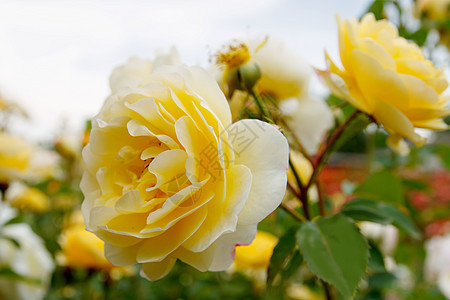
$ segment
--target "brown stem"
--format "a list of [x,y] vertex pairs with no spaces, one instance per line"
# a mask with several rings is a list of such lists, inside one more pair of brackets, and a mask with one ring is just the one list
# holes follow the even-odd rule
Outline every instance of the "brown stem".
[[290,157],[289,158],[289,164],[292,171],[296,180],[298,188],[300,189],[300,197],[298,197],[302,204],[302,208],[304,212],[304,214],[307,220],[310,220],[310,216],[308,207],[309,203],[308,204],[307,189],[305,194],[304,187],[304,186],[298,173]]
[[321,282],[323,286],[326,297],[327,300],[332,300],[332,296],[328,285],[325,281],[321,280]]
[[319,213],[321,216],[325,216],[326,214],[325,205],[322,191],[321,186],[321,184],[319,180],[316,180],[316,185],[318,193],[318,199]]
[[301,196],[300,192],[292,183],[288,181],[287,184],[288,187],[295,196],[299,199],[301,198]]
[[282,201],[281,206],[282,208],[293,217],[297,220],[303,223],[303,222],[307,222],[307,219],[300,214],[294,209],[287,204],[283,202]]
[[337,140],[340,137],[344,130],[349,124],[360,112],[359,110],[355,110],[347,119],[347,120],[338,127],[329,138],[327,143],[323,143],[316,155],[315,158],[314,164],[316,167],[320,163],[327,151]]
[[326,143],[322,143],[320,148],[314,158],[313,168],[313,172],[308,182],[304,187],[307,191],[311,185],[316,181],[316,178],[320,172],[321,166],[324,162],[325,155],[330,148],[331,148],[341,135],[344,131],[344,130],[349,124],[360,112],[359,110],[355,110],[347,119],[347,120],[343,123],[335,130]]

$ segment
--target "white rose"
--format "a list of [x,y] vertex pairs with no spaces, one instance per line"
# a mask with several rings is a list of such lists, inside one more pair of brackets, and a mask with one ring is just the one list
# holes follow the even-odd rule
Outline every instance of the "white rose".
[[425,276],[426,280],[433,283],[437,283],[439,288],[446,297],[450,299],[450,253],[450,233],[444,236],[436,236],[430,239],[425,243],[426,257],[424,268]]
[[[9,279],[5,277],[0,276],[0,299],[36,300],[41,299],[45,296],[51,277],[54,267],[53,262],[40,237],[35,234],[31,229],[28,224],[13,224],[0,227],[0,269],[6,267],[30,280],[36,280],[36,282],[29,282]],[[5,204],[0,204],[0,223],[5,223],[15,215],[14,211]],[[19,247],[10,240],[8,239],[13,239],[19,243]],[[7,237],[6,239],[1,237]]]
[[306,96],[299,98],[289,98],[282,101],[279,105],[281,113],[285,116],[285,120],[290,129],[292,130],[307,152],[312,155],[316,153],[321,142],[327,133],[334,125],[334,117],[328,105],[323,101]]

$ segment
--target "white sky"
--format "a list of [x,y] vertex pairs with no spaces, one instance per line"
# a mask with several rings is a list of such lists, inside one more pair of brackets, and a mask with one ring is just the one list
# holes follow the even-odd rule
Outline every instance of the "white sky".
[[165,1],[125,0],[89,0],[85,1],[53,0],[0,0],[0,92],[10,99],[19,102],[31,115],[32,120],[17,127],[17,131],[35,140],[48,140],[61,131],[64,122],[70,132],[81,129],[85,121],[96,113],[109,92],[108,83],[109,74],[114,67],[124,63],[128,57],[136,55],[146,58],[152,58],[156,49],[168,50],[172,45],[176,45],[184,63],[207,66],[209,57],[223,45],[236,38],[270,34],[278,36],[314,66],[323,67],[323,49],[327,49],[333,57],[338,57],[335,14],[345,17],[358,16],[368,7],[368,0],[182,0]]

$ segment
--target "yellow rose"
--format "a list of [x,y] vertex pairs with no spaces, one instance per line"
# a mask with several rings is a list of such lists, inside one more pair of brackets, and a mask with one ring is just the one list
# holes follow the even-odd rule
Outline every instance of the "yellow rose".
[[277,237],[269,233],[261,231],[257,231],[256,237],[253,242],[249,245],[245,245],[236,247],[236,255],[234,263],[235,267],[239,270],[252,269],[262,269],[266,270],[268,268],[274,247],[275,247],[278,241]]
[[236,254],[234,262],[228,271],[233,272],[237,271],[244,274],[255,282],[257,288],[263,288],[267,279],[267,271],[274,248],[278,241],[277,237],[269,233],[258,230],[254,241],[249,245],[239,245],[236,249]]
[[99,114],[93,119],[90,141],[83,151],[86,168],[81,184],[85,199],[82,206],[83,215],[88,229],[105,241],[105,255],[111,263],[120,266],[142,263],[142,274],[152,280],[165,276],[178,259],[202,271],[214,271],[225,270],[232,263],[235,246],[239,244],[250,244],[255,237],[257,224],[279,205],[285,192],[288,163],[288,144],[283,135],[272,125],[256,120],[243,120],[231,125],[231,113],[226,99],[213,78],[204,70],[198,67],[180,66],[159,66],[150,75],[130,86],[119,89],[107,99]]
[[23,177],[26,171],[29,166],[32,154],[33,149],[31,145],[26,141],[18,137],[13,136],[6,133],[0,133],[0,182],[6,182]]
[[0,133],[0,182],[7,183],[11,181],[20,179],[23,180],[37,181],[58,175],[58,168],[59,158],[56,153],[44,149],[25,140],[25,139],[5,133]]
[[15,207],[19,209],[27,209],[32,210],[38,212],[44,212],[48,210],[50,205],[50,199],[43,192],[38,189],[30,187],[22,183],[18,182],[13,182],[8,188],[6,192],[6,200],[10,203],[12,207]]
[[105,258],[104,251],[104,242],[94,234],[86,230],[84,224],[75,224],[63,230],[59,238],[59,242],[62,251],[58,256],[59,263],[64,266],[77,267],[83,267],[97,269],[110,270],[116,267]]
[[[389,146],[398,152],[404,154],[408,153],[408,148],[403,138],[407,138],[417,145],[422,145],[426,139],[415,132],[415,128],[425,128],[437,130],[447,129],[447,125],[441,118],[450,114],[447,106],[448,98],[442,94],[448,85],[443,69],[436,68],[431,62],[427,60],[419,47],[399,36],[396,27],[386,20],[376,21],[373,14],[366,14],[359,23],[356,19],[346,20],[341,20],[338,16],[339,42],[340,55],[343,69],[338,68],[326,55],[327,64],[331,73],[326,74],[325,79],[334,93],[347,100],[358,109],[374,117],[377,122],[381,123],[390,135],[387,142]],[[346,85],[338,81],[339,76]]]
[[444,21],[450,17],[450,0],[418,0],[416,3],[416,10],[418,15],[430,20],[440,21]]
[[261,72],[261,76],[257,81],[254,88],[260,94],[265,94],[273,97],[278,101],[292,97],[298,97],[307,93],[311,71],[310,66],[292,50],[276,37],[270,36],[271,37],[252,39],[245,42],[239,42],[237,45],[233,44],[217,55],[218,68],[211,71],[216,74],[224,90],[227,91],[231,88],[226,86],[226,78],[229,72],[233,69],[247,64],[245,72],[250,72],[254,71],[252,64],[256,64],[259,68]]
[[75,211],[70,216],[64,220],[64,228],[59,237],[58,241],[61,247],[61,252],[57,253],[56,257],[59,264],[63,266],[89,268],[108,271],[112,279],[117,280],[121,278],[125,275],[135,275],[135,270],[132,266],[128,267],[117,267],[113,265],[105,258],[104,251],[104,242],[94,234],[86,230],[85,227],[83,217],[81,211]]

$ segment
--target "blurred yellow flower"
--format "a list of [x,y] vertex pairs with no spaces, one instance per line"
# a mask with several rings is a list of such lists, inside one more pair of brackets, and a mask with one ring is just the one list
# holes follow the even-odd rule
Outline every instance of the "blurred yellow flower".
[[23,210],[30,210],[38,212],[44,212],[48,210],[50,205],[50,201],[46,194],[39,190],[40,189],[30,187],[25,184],[18,182],[13,182],[8,188],[6,192],[6,199],[10,204],[13,207]]
[[450,0],[418,0],[415,7],[416,15],[423,20],[430,22],[430,20],[432,24],[431,26],[439,32],[439,43],[444,45],[450,50],[450,29],[449,25],[450,15]]
[[109,271],[114,278],[113,279],[119,278],[124,275],[130,273],[130,269],[114,266],[105,258],[104,251],[104,242],[94,234],[86,230],[85,227],[83,217],[81,211],[74,211],[69,218],[66,218],[63,223],[64,227],[58,241],[61,247],[61,252],[57,254],[57,259],[60,265],[75,267],[89,268]]
[[397,28],[386,20],[376,21],[373,14],[366,14],[359,23],[356,19],[343,20],[338,16],[339,42],[340,56],[344,69],[337,67],[326,53],[326,59],[329,71],[324,73],[325,80],[336,95],[347,100],[358,109],[374,117],[377,122],[381,123],[390,135],[387,142],[390,147],[402,154],[408,153],[409,149],[403,138],[407,138],[419,146],[425,142],[425,138],[415,132],[415,128],[425,128],[437,130],[447,129],[447,125],[441,118],[450,114],[447,105],[449,99],[442,94],[447,87],[448,83],[443,70],[436,67],[426,58],[419,47],[399,36]]
[[450,19],[450,0],[416,0],[416,10],[419,16],[431,20],[438,21],[442,21]]
[[7,183],[16,180],[27,180],[36,181],[45,179],[49,177],[53,177],[58,175],[58,168],[59,158],[56,153],[42,148],[29,142],[23,138],[2,132],[0,134],[0,182]]
[[108,98],[100,112],[93,120],[90,141],[83,151],[86,168],[81,184],[85,199],[82,206],[83,215],[88,229],[105,241],[105,254],[110,262],[119,266],[142,263],[142,274],[153,281],[168,274],[177,259],[203,271],[223,271],[231,265],[236,244],[249,244],[255,237],[257,224],[280,204],[286,189],[286,174],[288,167],[288,145],[284,136],[272,125],[256,120],[243,120],[231,125],[231,113],[226,99],[213,78],[203,68],[180,66],[160,66],[139,81],[135,78],[127,83],[128,87],[116,91]]
[[98,269],[109,270],[115,267],[110,263],[107,260],[104,255],[104,245],[103,241],[93,234],[85,229],[84,224],[80,224],[76,225],[73,225],[63,230],[63,231],[59,239],[59,243],[61,247],[62,251],[58,259],[60,264],[63,265],[73,267],[81,267]]
[[22,177],[29,166],[32,153],[33,149],[31,145],[25,140],[21,138],[13,136],[9,134],[5,133],[0,133],[0,182],[8,182]]
[[269,233],[258,230],[254,241],[249,245],[240,245],[236,247],[236,252],[235,261],[228,270],[228,272],[239,272],[243,274],[254,282],[256,288],[262,290],[265,286],[267,278],[267,271],[274,248],[278,241],[277,237]]
[[273,251],[278,241],[277,237],[267,232],[261,231],[257,231],[256,237],[253,242],[249,245],[244,245],[236,247],[236,255],[235,259],[234,264],[237,270],[256,269],[263,269],[264,271],[268,268]]

